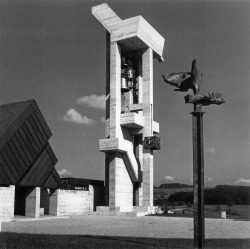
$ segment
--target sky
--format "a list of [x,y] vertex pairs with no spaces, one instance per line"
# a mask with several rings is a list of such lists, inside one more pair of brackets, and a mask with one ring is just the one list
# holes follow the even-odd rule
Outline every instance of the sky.
[[154,185],[176,182],[192,184],[193,161],[192,152],[192,105],[184,103],[184,97],[187,93],[175,92],[173,87],[164,83],[161,74],[173,72],[190,72],[192,59],[197,59],[197,67],[203,74],[201,92],[205,94],[209,92],[221,92],[226,102],[224,105],[204,107],[204,152],[205,186],[210,187],[221,184],[240,185],[250,185],[250,104],[249,41],[250,19],[249,21],[250,2],[241,0],[236,1],[224,0],[153,0],[108,0],[104,1],[94,0],[0,0],[0,104],[35,99],[53,134],[49,141],[58,160],[56,168],[62,176],[67,176],[91,179],[104,180],[104,154],[98,150],[99,139],[105,138],[105,127],[104,123],[105,111],[105,30],[91,13],[91,7],[106,2],[121,19],[142,15],[165,39],[165,43],[162,64],[154,59],[154,120],[160,123],[161,151],[154,151]]

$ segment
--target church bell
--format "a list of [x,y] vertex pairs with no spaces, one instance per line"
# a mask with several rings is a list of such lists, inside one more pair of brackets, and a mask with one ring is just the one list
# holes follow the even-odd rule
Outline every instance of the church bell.
[[122,57],[121,66],[122,73],[121,74],[121,91],[124,92],[128,92],[130,90],[128,84],[128,80],[126,78],[125,71],[128,67],[126,58],[124,57]]
[[124,77],[122,77],[121,80],[121,91],[124,92],[128,92],[130,90],[128,86],[128,80]]

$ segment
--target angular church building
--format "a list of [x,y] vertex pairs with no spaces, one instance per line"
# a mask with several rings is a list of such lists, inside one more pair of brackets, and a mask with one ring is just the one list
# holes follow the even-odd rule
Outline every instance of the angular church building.
[[48,142],[52,134],[35,100],[28,100],[28,101],[6,104],[0,106],[0,219],[13,219],[14,215],[23,215],[29,217],[39,217],[41,208],[44,208],[45,214],[52,214],[56,204],[49,198],[53,197],[53,191],[61,187],[61,180],[55,168],[57,159],[51,147]]

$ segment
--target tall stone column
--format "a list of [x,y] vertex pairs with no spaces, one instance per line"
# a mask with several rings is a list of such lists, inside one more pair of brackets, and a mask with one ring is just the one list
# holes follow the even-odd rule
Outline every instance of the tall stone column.
[[121,110],[121,49],[118,43],[113,41],[110,45],[110,99],[110,139],[115,138],[122,137],[120,122]]
[[34,187],[36,188],[28,189],[27,188],[26,194],[27,194],[26,198],[25,215],[25,216],[35,218],[39,218],[40,216],[40,191],[41,191],[40,187]]
[[[110,115],[109,124],[109,128],[110,138],[116,138],[121,136],[120,118],[121,112],[121,106],[120,102],[121,96],[121,85],[120,81],[121,75],[121,60],[120,47],[117,42],[111,42],[110,45],[110,57],[107,61],[107,63],[110,63],[110,94],[109,117]],[[108,155],[108,160],[105,162],[108,163],[109,171],[109,205],[111,209],[114,209],[117,204],[117,188],[116,190],[117,184],[116,185],[117,179],[116,175],[117,171],[117,162],[120,161],[119,153],[115,152],[109,152]]]
[[[143,101],[144,99],[143,105],[144,127],[143,138],[153,135],[153,126],[152,128],[153,122],[153,51],[150,47],[143,52],[142,58],[142,63],[143,85]],[[153,151],[144,147],[143,156],[143,206],[153,206]]]

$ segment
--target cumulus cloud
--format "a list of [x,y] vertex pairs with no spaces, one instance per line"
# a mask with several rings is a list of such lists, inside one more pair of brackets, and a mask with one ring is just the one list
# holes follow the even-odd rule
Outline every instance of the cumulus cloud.
[[94,108],[99,109],[105,109],[106,96],[104,95],[99,95],[101,96],[95,95],[91,95],[89,96],[85,96],[77,98],[76,103],[80,105],[88,105],[86,106]]
[[72,173],[66,169],[60,169],[62,170],[57,170],[58,173],[60,177],[68,177],[72,175]]
[[204,176],[204,182],[207,184],[211,183],[212,181],[213,183],[213,179],[208,177]]
[[172,176],[165,176],[164,179],[166,181],[173,181],[174,179],[174,177]]
[[216,152],[217,151],[213,148],[210,148],[206,149],[207,154],[208,153],[215,154]]
[[250,179],[239,178],[239,179],[235,181],[235,184],[250,184]]
[[90,119],[87,117],[82,115],[74,109],[69,109],[65,115],[64,114],[63,120],[69,122],[75,123],[78,124],[91,125],[95,123],[95,121],[91,119]]

